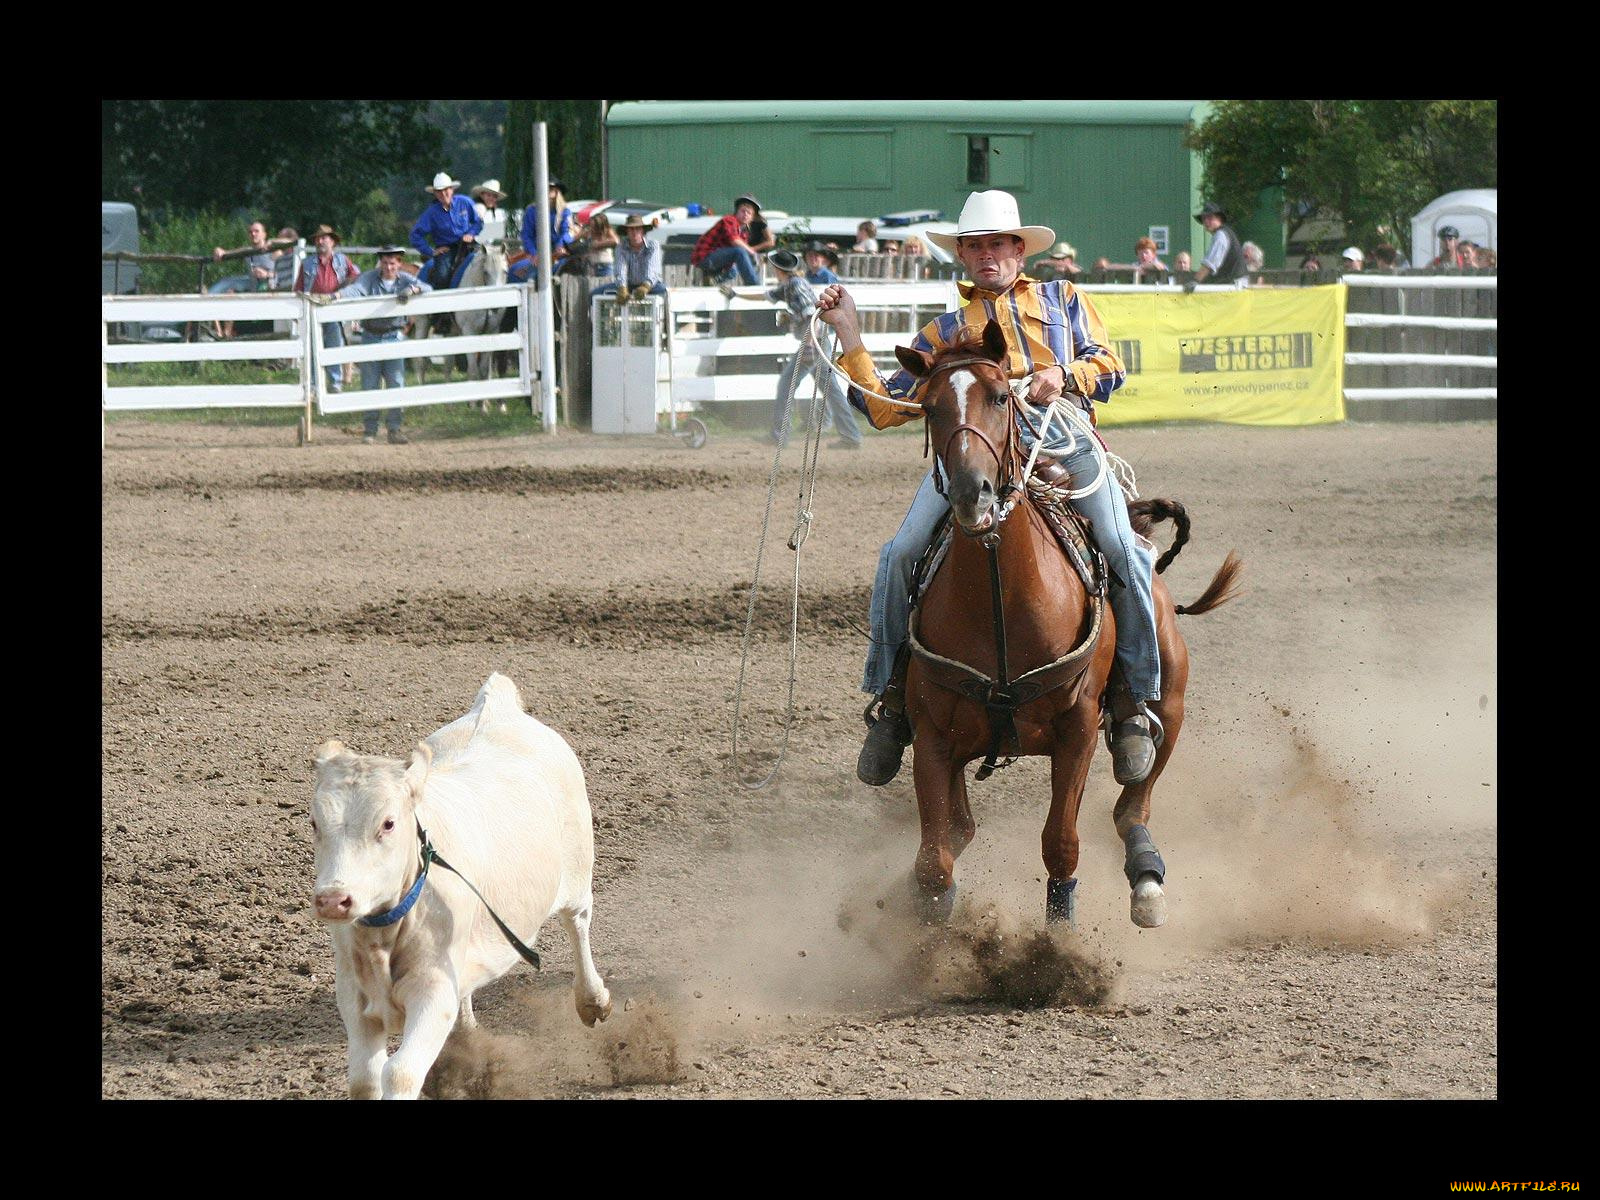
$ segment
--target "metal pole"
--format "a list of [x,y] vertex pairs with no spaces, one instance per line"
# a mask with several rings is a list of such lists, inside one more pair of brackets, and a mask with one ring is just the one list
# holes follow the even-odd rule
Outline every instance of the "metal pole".
[[554,433],[556,422],[554,327],[554,296],[551,273],[552,259],[548,161],[547,154],[547,125],[541,121],[533,125],[536,193],[539,197],[540,222],[537,231],[538,261],[536,285],[540,300],[538,322],[541,412],[544,432]]

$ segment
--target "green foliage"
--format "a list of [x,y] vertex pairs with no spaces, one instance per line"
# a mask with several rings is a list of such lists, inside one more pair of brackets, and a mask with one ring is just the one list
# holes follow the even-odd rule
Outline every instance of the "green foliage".
[[430,100],[102,100],[102,199],[130,201],[139,207],[142,220],[166,227],[174,217],[221,210],[243,212],[266,220],[273,230],[286,224],[305,230],[323,221],[347,231],[357,219],[359,206],[372,189],[397,176],[426,180],[437,167],[443,140],[439,128],[426,120]]
[[500,178],[504,187],[507,100],[434,100],[428,114],[428,121],[440,130],[445,161],[425,173],[425,178],[411,184],[413,194],[422,183],[430,180],[434,170],[446,169],[462,182],[464,192],[489,178]]
[[510,100],[505,125],[505,169],[502,186],[512,194],[512,202],[519,210],[535,200],[533,135],[534,124],[542,120],[547,126],[547,157],[550,177],[566,182],[568,198],[600,197],[602,147],[599,102],[595,100]]
[[1384,239],[1407,251],[1410,216],[1439,194],[1463,188],[1497,186],[1497,101],[1349,100],[1232,100],[1216,102],[1209,118],[1190,134],[1190,145],[1205,154],[1204,186],[1206,195],[1236,215],[1251,212],[1262,189],[1281,185],[1291,222],[1326,208],[1346,222],[1345,239],[1368,247]]
[[[217,211],[202,211],[197,213],[169,215],[166,220],[145,224],[141,231],[141,254],[209,254],[214,246],[234,249],[249,245],[248,226],[251,218],[240,219]],[[221,263],[190,264],[178,263],[141,263],[140,291],[146,294],[193,294],[229,275],[246,274],[241,260],[228,260]],[[277,230],[269,226],[269,236]]]
[[[411,226],[415,223],[415,215],[408,217],[397,213],[389,194],[384,188],[373,188],[356,204],[347,235],[351,245],[381,246],[385,244],[408,245]],[[419,203],[419,211],[424,206]]]

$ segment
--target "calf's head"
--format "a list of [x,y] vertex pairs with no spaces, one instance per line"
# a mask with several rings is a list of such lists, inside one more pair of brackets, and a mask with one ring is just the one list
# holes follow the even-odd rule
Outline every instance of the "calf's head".
[[419,744],[408,762],[383,757],[356,755],[338,740],[329,740],[315,751],[316,785],[310,812],[315,855],[314,909],[317,917],[328,922],[348,922],[387,911],[400,901],[419,868],[419,846],[415,813],[431,763],[431,751],[425,743]]

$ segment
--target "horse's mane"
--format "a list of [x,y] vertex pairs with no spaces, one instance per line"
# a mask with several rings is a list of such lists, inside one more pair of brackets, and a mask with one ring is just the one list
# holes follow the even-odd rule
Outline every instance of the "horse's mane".
[[982,331],[965,327],[955,341],[946,347],[935,352],[930,366],[935,366],[948,359],[959,356],[975,356],[986,357]]

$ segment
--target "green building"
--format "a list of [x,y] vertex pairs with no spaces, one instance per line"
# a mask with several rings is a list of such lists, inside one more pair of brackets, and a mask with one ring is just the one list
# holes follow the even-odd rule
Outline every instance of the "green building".
[[[1198,263],[1208,238],[1193,217],[1200,204],[1201,161],[1183,142],[1190,123],[1204,119],[1206,102],[1178,100],[850,100],[642,101],[617,103],[606,115],[609,194],[674,204],[698,202],[725,213],[738,193],[749,191],[770,207],[798,215],[871,217],[914,209],[936,209],[954,221],[970,191],[997,187],[1016,194],[1023,221],[1048,225],[1077,248],[1079,264],[1131,261],[1136,238],[1154,236],[1165,259],[1186,248]],[[1282,221],[1265,212],[1236,215],[1236,229],[1263,247],[1269,265],[1282,265]]]

